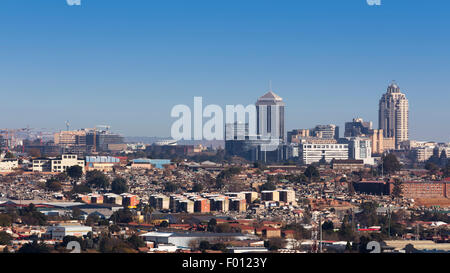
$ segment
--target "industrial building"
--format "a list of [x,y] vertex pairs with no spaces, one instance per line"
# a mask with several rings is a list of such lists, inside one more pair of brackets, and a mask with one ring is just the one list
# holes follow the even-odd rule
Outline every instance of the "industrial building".
[[70,236],[81,237],[86,235],[90,232],[92,232],[92,227],[79,225],[59,225],[57,226],[52,226],[48,227],[47,231],[47,235],[52,236],[50,237],[54,240],[61,240],[66,236]]
[[207,241],[212,242],[220,240],[220,241],[233,240],[251,240],[256,238],[255,236],[247,234],[235,233],[212,233],[192,232],[186,233],[172,232],[162,232],[154,231],[139,235],[147,242],[152,242],[156,244],[170,244],[175,246],[178,248],[190,248],[191,243],[198,243],[202,241]]

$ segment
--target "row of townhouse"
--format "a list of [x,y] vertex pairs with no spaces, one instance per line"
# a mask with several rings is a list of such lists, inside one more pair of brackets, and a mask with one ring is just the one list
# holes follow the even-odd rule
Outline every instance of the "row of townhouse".
[[75,200],[89,204],[110,204],[121,205],[130,208],[134,208],[138,205],[140,201],[138,196],[133,194],[125,193],[118,195],[119,194],[109,193],[102,194],[94,193],[88,194],[78,194]]

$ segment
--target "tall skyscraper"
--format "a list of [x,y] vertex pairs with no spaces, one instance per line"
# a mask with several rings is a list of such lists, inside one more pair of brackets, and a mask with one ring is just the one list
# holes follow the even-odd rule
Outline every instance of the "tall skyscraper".
[[285,111],[285,104],[280,96],[276,95],[271,89],[266,94],[260,97],[256,103],[257,117],[257,132],[260,137],[274,139],[279,138],[283,143],[285,139],[285,119],[284,115]]
[[354,118],[352,122],[346,122],[345,124],[345,128],[344,137],[352,137],[365,136],[369,135],[371,130],[372,130],[372,122],[366,122],[361,118]]
[[408,101],[405,94],[401,93],[398,85],[394,81],[388,88],[386,93],[381,97],[379,104],[379,129],[383,129],[384,134],[384,138],[392,138],[395,140],[395,144],[396,148],[399,148],[400,142],[408,140],[409,136],[408,118],[409,114]]

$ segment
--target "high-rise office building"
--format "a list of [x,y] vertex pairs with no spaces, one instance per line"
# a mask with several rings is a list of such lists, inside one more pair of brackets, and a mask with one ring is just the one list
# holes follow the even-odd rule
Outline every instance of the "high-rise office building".
[[401,142],[408,140],[409,136],[408,117],[409,116],[408,101],[404,93],[401,93],[399,86],[394,82],[388,87],[386,94],[385,92],[379,102],[379,129],[383,129],[384,134],[384,138],[393,138],[395,141],[395,147],[398,148]]
[[259,98],[256,103],[257,117],[257,133],[261,138],[280,139],[283,143],[285,139],[285,116],[284,118],[285,110],[285,104],[280,96],[276,95],[271,89],[266,94]]
[[313,136],[320,138],[327,139],[339,139],[339,126],[337,126],[333,124],[328,124],[330,125],[318,125],[313,129],[312,130]]
[[108,131],[101,131],[94,129],[95,130],[96,130],[94,135],[94,131],[87,133],[86,138],[86,145],[91,146],[95,146],[96,151],[105,151],[109,150],[109,145],[112,144],[123,144],[124,140],[123,136],[116,134],[114,134]]
[[236,122],[234,123],[227,123],[225,127],[225,140],[244,140],[249,138],[249,124],[247,123]]
[[366,122],[361,118],[354,118],[352,122],[346,122],[345,124],[345,128],[344,137],[353,137],[366,136],[370,134],[370,130],[372,129],[372,122]]

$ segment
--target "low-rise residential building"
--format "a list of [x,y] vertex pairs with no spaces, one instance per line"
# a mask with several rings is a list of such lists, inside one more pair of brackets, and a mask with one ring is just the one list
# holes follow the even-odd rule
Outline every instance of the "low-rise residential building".
[[278,201],[280,200],[280,196],[278,191],[262,191],[261,194],[261,201]]
[[165,210],[170,209],[170,198],[164,195],[158,194],[154,195],[151,195],[149,199],[149,202],[150,206],[158,210]]

